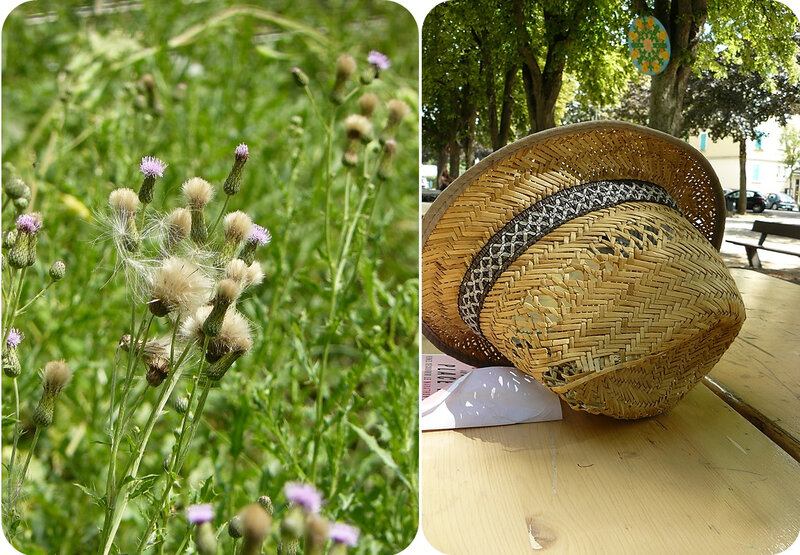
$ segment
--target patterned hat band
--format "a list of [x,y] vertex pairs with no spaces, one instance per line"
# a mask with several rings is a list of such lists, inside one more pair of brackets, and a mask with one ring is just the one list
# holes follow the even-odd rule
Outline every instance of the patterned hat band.
[[676,202],[665,189],[658,185],[640,180],[600,180],[563,189],[525,209],[512,219],[487,242],[474,258],[461,283],[459,292],[458,309],[462,319],[475,333],[482,335],[479,324],[479,316],[486,296],[503,272],[534,243],[563,224],[589,213],[628,202],[645,202],[661,204],[681,212]]

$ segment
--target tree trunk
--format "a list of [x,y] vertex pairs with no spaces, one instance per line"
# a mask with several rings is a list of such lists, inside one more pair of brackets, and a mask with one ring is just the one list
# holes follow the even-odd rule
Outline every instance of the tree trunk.
[[437,174],[436,185],[438,188],[439,179],[442,175],[444,171],[447,167],[448,159],[449,159],[448,146],[444,144],[440,149],[438,153],[437,162]]
[[[669,64],[661,74],[652,77],[649,104],[649,126],[679,137],[682,133],[682,117],[683,103],[687,85],[700,41],[700,37],[708,12],[708,0],[656,0],[654,14],[664,25],[669,35],[671,46],[671,55]],[[637,2],[633,1],[633,7],[637,8]]]
[[746,140],[742,138],[739,142],[739,200],[737,204],[737,210],[738,214],[743,215],[746,213],[747,197],[747,190],[746,161],[747,157],[746,146]]
[[499,131],[496,142],[493,140],[493,147],[495,150],[503,147],[508,143],[512,116],[515,103],[513,96],[513,90],[519,70],[516,66],[507,71],[505,76]]
[[458,142],[454,140],[449,146],[449,174],[452,179],[455,179],[459,174],[461,148]]
[[474,150],[476,129],[476,115],[474,112],[467,126],[467,132],[463,141],[463,146],[465,166],[468,170],[475,162]]

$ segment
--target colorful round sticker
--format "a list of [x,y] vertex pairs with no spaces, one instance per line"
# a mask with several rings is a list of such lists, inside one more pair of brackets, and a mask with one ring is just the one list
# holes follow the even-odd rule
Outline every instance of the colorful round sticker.
[[671,49],[668,35],[665,28],[660,21],[651,16],[640,16],[633,20],[630,25],[628,35],[629,52],[636,67],[642,72],[648,75],[658,75],[665,69],[669,62]]

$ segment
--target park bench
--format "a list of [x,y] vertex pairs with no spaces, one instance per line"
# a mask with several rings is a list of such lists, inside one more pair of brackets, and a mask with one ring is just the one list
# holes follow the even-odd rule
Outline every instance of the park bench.
[[768,235],[790,238],[795,239],[800,239],[800,225],[773,222],[769,222],[761,220],[756,220],[753,225],[752,231],[762,234],[757,244],[747,242],[731,240],[727,240],[727,242],[745,247],[750,267],[757,268],[763,268],[758,255],[758,250],[763,250],[800,257],[800,253],[777,248],[770,246],[765,246],[764,243]]
[[[620,421],[571,410],[562,402],[564,417],[561,421],[421,433],[422,527],[429,542],[440,551],[454,553],[524,553],[541,549],[555,553],[594,552],[634,553],[655,552],[741,552],[744,546],[756,552],[775,553],[784,550],[796,539],[800,525],[800,470],[798,444],[800,437],[800,379],[797,375],[798,358],[793,341],[800,305],[782,300],[798,297],[798,285],[745,269],[731,270],[745,302],[748,318],[736,340],[702,385],[695,387],[674,408],[658,416],[634,421]],[[423,343],[423,352],[435,352],[431,343]]]

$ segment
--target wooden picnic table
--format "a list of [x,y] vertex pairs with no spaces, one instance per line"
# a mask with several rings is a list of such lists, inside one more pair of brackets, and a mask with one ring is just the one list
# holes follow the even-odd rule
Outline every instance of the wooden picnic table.
[[[655,418],[627,422],[573,411],[563,404],[563,421],[450,431],[423,432],[421,442],[422,529],[428,541],[439,550],[448,554],[529,553],[537,551],[568,553],[777,553],[789,548],[800,532],[800,464],[705,386],[697,386],[671,411]],[[796,337],[786,354],[771,359],[757,349],[769,350],[773,336],[800,322],[800,304],[771,296],[770,290],[784,288],[773,279],[744,269],[733,274],[744,295],[748,321],[739,338],[712,375],[745,397],[756,391],[771,401],[761,404],[761,411],[782,422],[798,418],[797,382],[785,401],[771,399],[768,375],[773,377],[772,392],[783,382],[779,369],[789,375],[799,369]],[[728,375],[741,377],[741,388]],[[760,362],[752,360],[755,351],[763,357]]]

